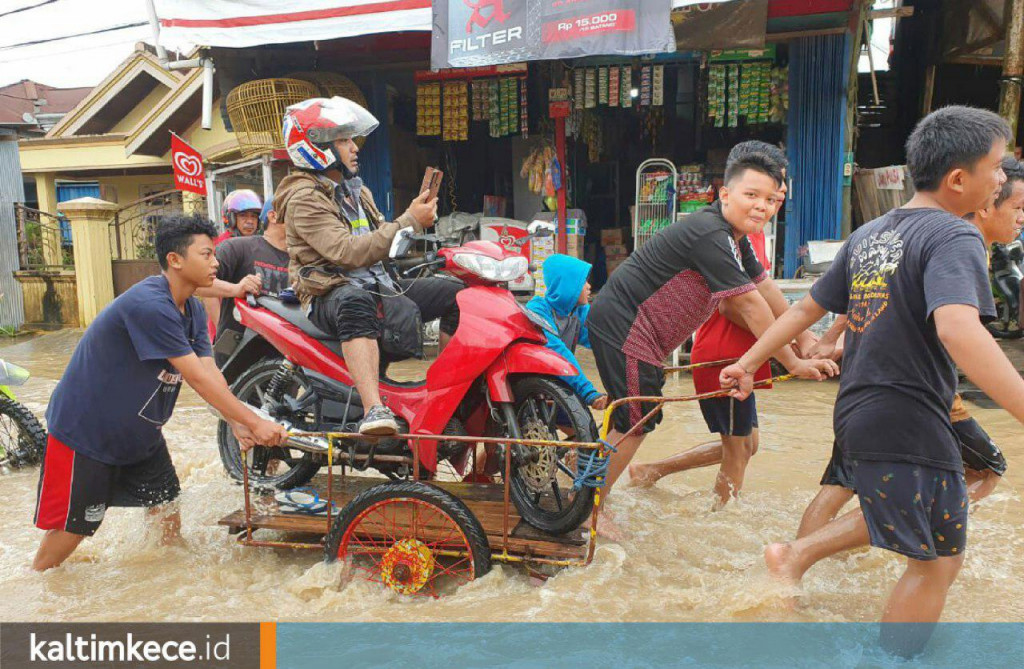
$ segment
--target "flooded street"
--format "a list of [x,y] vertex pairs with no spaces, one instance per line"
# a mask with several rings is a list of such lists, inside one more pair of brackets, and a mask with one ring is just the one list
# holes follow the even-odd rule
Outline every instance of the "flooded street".
[[[785,609],[762,564],[763,545],[793,537],[806,504],[815,493],[832,444],[831,412],[838,383],[790,382],[758,395],[762,447],[750,464],[741,501],[720,512],[711,512],[715,467],[677,475],[646,491],[620,485],[609,501],[620,525],[631,533],[623,545],[601,542],[591,567],[563,571],[538,588],[520,568],[498,565],[485,577],[440,600],[396,597],[374,583],[349,578],[343,565],[322,565],[319,552],[240,547],[216,520],[242,506],[242,490],[226,477],[216,450],[215,422],[196,395],[186,387],[165,433],[182,485],[181,507],[187,548],[162,549],[149,534],[142,510],[113,509],[94,539],[85,541],[64,567],[39,575],[28,568],[42,532],[32,526],[38,469],[0,474],[0,496],[7,508],[0,528],[0,620],[303,621],[871,621],[878,619],[885,598],[904,564],[895,554],[863,549],[821,562],[808,573],[796,611]],[[1021,427],[1005,412],[968,406],[1003,451],[1011,466],[996,492],[972,510],[968,558],[946,605],[944,621],[1024,621],[1024,441]],[[30,369],[33,377],[18,396],[40,417],[81,331],[65,331],[0,344],[0,357]],[[710,439],[696,403],[669,405],[665,421],[640,450],[639,461],[655,460]],[[667,382],[665,395],[692,394],[689,376]],[[400,378],[423,376],[423,363],[405,365]],[[587,373],[597,378],[589,352],[582,352]]]

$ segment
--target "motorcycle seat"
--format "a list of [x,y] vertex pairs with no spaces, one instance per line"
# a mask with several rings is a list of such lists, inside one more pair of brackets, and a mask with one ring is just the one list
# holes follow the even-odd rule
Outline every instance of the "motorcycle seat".
[[262,296],[257,298],[257,303],[298,328],[312,338],[322,341],[337,341],[334,337],[324,332],[311,322],[305,314],[301,305],[295,304],[286,304],[277,298],[269,296]]

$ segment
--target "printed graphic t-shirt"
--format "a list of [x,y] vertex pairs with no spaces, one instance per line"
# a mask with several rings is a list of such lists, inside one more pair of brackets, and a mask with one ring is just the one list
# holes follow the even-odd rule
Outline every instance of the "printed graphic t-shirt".
[[171,416],[181,385],[181,375],[166,359],[195,353],[202,358],[212,356],[206,325],[206,315],[198,299],[189,297],[183,314],[174,303],[167,279],[162,275],[148,277],[126,291],[105,308],[88,328],[76,348],[62,378],[52,394],[46,415],[49,432],[75,452],[110,465],[127,465],[143,461],[163,445],[162,426]]
[[956,367],[940,341],[932,317],[938,307],[954,304],[975,306],[983,319],[996,315],[987,270],[986,250],[982,236],[971,224],[941,209],[901,209],[892,211],[855,231],[836,257],[829,271],[811,287],[812,299],[829,311],[849,315],[842,371],[834,415],[834,430],[843,453],[857,459],[910,462],[961,472],[963,468],[958,441],[949,416],[957,381]]
[[755,283],[765,279],[765,272],[746,237],[736,242],[731,226],[722,216],[720,203],[715,203],[662,230],[627,259],[616,271],[595,299],[588,320],[589,335],[619,348],[628,356],[653,365],[661,366],[666,356],[683,343],[715,312],[721,300],[756,289]]
[[[261,293],[277,297],[282,290],[289,286],[288,265],[289,257],[287,250],[279,250],[272,245],[261,235],[228,239],[217,247],[216,255],[220,264],[218,268],[218,278],[233,283],[238,283],[246,276],[253,273],[259,275],[262,281]],[[233,312],[234,300],[230,298],[222,298],[220,308],[219,330],[230,329],[241,331],[243,327],[234,319]]]

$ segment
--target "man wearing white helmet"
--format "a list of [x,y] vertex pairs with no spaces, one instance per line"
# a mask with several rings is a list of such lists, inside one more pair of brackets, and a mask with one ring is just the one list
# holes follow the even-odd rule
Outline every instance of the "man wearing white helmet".
[[394,434],[398,428],[394,415],[381,401],[378,385],[381,354],[390,359],[418,354],[419,331],[416,321],[442,318],[442,333],[452,335],[457,324],[456,295],[462,284],[441,278],[424,278],[413,281],[399,280],[387,263],[391,243],[400,229],[410,227],[416,233],[432,226],[436,218],[437,199],[422,192],[394,222],[384,222],[369,190],[357,176],[359,148],[354,139],[369,135],[378,125],[377,119],[359,104],[337,96],[329,99],[315,98],[289,107],[283,119],[283,137],[290,159],[300,170],[283,179],[275,194],[275,208],[285,223],[292,283],[313,324],[338,338],[346,361],[366,411],[359,432],[370,435]]

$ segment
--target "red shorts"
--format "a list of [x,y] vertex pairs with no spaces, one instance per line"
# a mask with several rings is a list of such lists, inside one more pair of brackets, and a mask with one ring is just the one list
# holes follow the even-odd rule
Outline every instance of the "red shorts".
[[[755,336],[743,328],[731,322],[716,310],[708,321],[699,328],[691,354],[691,360],[693,364],[738,359],[758,340]],[[722,389],[718,378],[724,366],[707,367],[692,370],[696,393],[716,392]],[[771,379],[771,371],[769,363],[765,363],[754,373],[755,382]]]
[[85,536],[92,536],[100,526],[107,508],[115,506],[128,507],[150,507],[169,502],[176,498],[180,491],[180,485],[166,446],[162,445],[155,453],[139,463],[121,466],[102,463],[72,450],[53,436],[49,434],[39,481],[37,503],[34,522],[37,527],[44,530],[58,529]]

